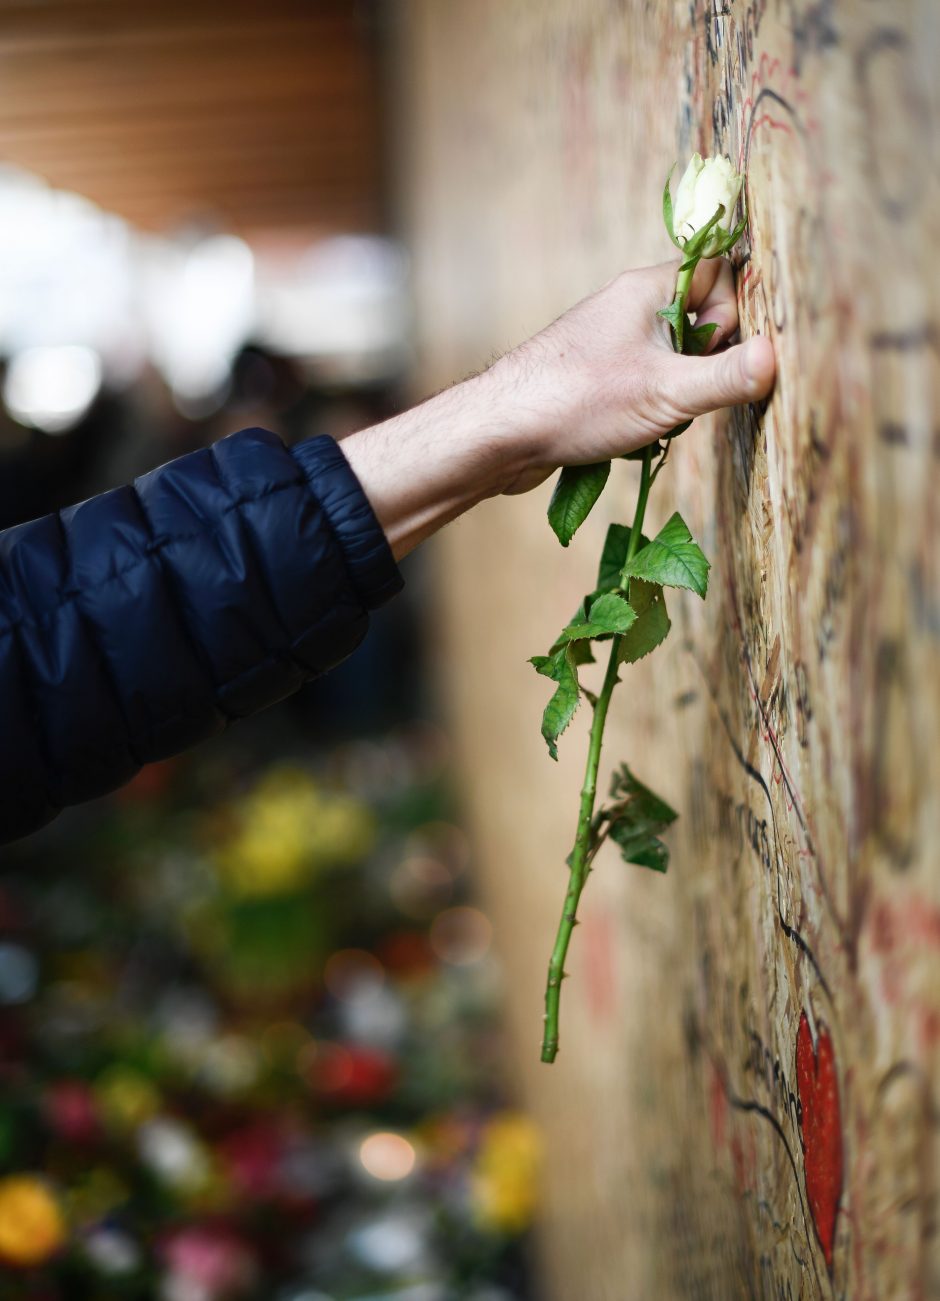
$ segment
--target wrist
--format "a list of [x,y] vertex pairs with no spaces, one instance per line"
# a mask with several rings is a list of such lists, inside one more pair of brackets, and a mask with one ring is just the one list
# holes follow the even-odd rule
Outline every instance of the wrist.
[[343,441],[343,449],[385,532],[397,560],[438,529],[483,499],[501,494],[526,469],[532,440],[529,430],[532,414],[507,368],[500,364],[435,396],[383,424],[354,434]]

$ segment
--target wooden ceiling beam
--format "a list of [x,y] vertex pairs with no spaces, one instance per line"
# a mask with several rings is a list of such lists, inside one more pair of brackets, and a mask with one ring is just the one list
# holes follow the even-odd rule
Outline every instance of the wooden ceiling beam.
[[210,211],[232,227],[313,224],[362,228],[378,221],[380,176],[379,89],[374,49],[351,0],[177,0],[0,0],[0,160],[36,171],[54,185],[76,191],[151,229]]

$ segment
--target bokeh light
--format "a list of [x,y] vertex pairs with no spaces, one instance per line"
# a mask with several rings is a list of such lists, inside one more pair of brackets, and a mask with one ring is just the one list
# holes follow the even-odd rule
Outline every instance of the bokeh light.
[[468,966],[480,961],[488,954],[492,939],[492,926],[487,917],[479,909],[469,906],[458,906],[443,911],[436,916],[430,930],[430,941],[433,951],[442,961],[455,966]]
[[10,414],[22,424],[40,429],[49,434],[61,434],[75,426],[87,412],[99,391],[102,380],[102,366],[100,356],[90,348],[81,344],[30,348],[14,355],[9,364],[3,387],[3,399]]
[[407,1178],[415,1168],[417,1156],[414,1146],[402,1135],[392,1132],[376,1132],[363,1139],[359,1147],[359,1159],[363,1167],[373,1178],[385,1182],[394,1182]]

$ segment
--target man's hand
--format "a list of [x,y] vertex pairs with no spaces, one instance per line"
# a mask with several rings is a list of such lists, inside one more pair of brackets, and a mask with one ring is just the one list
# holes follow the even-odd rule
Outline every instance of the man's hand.
[[648,444],[681,423],[716,408],[762,399],[772,388],[776,361],[770,340],[760,337],[727,348],[738,322],[732,271],[726,260],[702,261],[696,271],[689,304],[699,323],[716,322],[709,356],[688,358],[673,353],[666,323],[656,313],[672,299],[678,262],[624,273],[494,364],[488,371],[448,390],[403,415],[344,440],[343,448],[399,558],[451,519],[488,496],[530,490],[561,465],[604,461]]
[[713,409],[762,399],[772,390],[776,361],[770,340],[760,336],[731,347],[725,346],[739,325],[731,264],[722,258],[699,262],[688,303],[697,324],[716,323],[707,357],[678,356],[672,349],[668,325],[656,313],[673,298],[678,260],[622,274],[498,362],[537,412],[533,427],[525,431],[530,441],[527,468],[503,491],[520,492],[530,489],[563,464],[586,464],[610,459],[648,444],[678,425]]

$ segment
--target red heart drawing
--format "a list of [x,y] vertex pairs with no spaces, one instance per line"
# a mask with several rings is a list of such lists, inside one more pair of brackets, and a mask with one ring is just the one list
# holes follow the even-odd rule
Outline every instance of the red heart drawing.
[[800,1016],[796,1045],[796,1068],[798,1092],[801,1110],[800,1123],[806,1190],[816,1232],[829,1270],[832,1266],[835,1231],[843,1180],[843,1149],[837,1069],[831,1036],[823,1024],[818,1024],[817,1044],[815,1053],[808,1019],[804,1011]]

